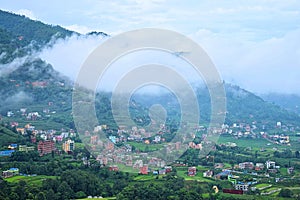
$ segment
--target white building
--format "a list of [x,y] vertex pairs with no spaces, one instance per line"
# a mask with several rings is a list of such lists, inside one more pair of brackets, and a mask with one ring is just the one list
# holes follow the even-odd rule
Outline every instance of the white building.
[[11,117],[15,114],[11,111],[8,111],[7,113],[7,117]]
[[160,142],[161,141],[161,137],[159,136],[155,136],[154,142]]
[[238,190],[248,191],[249,185],[247,184],[237,184],[236,186],[235,184],[235,189]]
[[268,161],[270,160],[266,161],[266,165],[267,169],[274,168],[275,168],[276,164],[274,161]]
[[282,123],[281,122],[277,122],[276,125],[277,127],[281,127],[282,125]]

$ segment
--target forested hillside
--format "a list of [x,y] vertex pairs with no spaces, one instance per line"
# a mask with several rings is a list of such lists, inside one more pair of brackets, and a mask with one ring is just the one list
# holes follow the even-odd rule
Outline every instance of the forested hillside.
[[0,47],[1,51],[0,56],[0,63],[7,63],[11,62],[14,58],[23,56],[33,51],[34,50],[38,50],[45,45],[50,42],[51,38],[64,38],[74,33],[59,26],[48,25],[43,23],[39,21],[34,21],[26,17],[11,13],[0,10]]
[[24,142],[25,140],[25,138],[19,134],[14,132],[11,130],[2,125],[0,125],[0,147],[6,146],[12,143],[17,143]]
[[274,104],[278,105],[283,108],[289,111],[297,113],[299,116],[300,114],[300,96],[295,94],[286,94],[272,93],[268,93],[270,94],[266,94],[262,95],[262,98],[267,101]]

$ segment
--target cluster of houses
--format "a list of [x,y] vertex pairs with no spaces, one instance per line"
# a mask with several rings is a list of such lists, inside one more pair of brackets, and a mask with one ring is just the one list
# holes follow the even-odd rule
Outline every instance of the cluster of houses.
[[[26,81],[25,84],[26,87],[30,87],[43,88],[47,87],[50,83],[47,81],[36,81],[30,82],[32,81]],[[19,87],[25,83],[18,82],[17,80],[12,79],[8,80],[13,84],[14,84],[15,87]],[[65,84],[63,82],[57,81],[58,82],[53,82],[57,85],[63,87]],[[22,41],[24,37],[19,35],[18,40]]]
[[[264,171],[266,168],[266,172],[277,172],[273,170],[275,169],[279,169],[281,167],[275,164],[277,163],[269,160],[265,162],[267,163],[258,163],[254,164],[253,162],[244,162],[234,166],[234,170],[238,170],[243,172],[252,171],[250,172],[257,171]],[[222,163],[216,163],[214,166],[215,169],[222,169],[224,168],[224,164]],[[209,173],[213,170],[209,170],[206,172],[204,172],[203,176],[206,177],[212,177],[213,174]],[[218,179],[222,179],[222,171],[221,173],[216,175],[215,177]],[[251,174],[257,174],[255,172]]]
[[55,142],[61,142],[66,139],[70,137],[75,137],[76,135],[75,131],[72,129],[68,130],[70,131],[64,131],[66,130],[62,129],[60,134],[57,133],[57,130],[52,130],[54,129],[48,130],[38,130],[31,124],[30,123],[25,125],[24,127],[18,127],[18,123],[16,122],[11,122],[11,127],[15,127],[18,132],[23,135],[26,135],[29,131],[31,134],[32,143],[34,143],[36,142],[36,138],[38,135],[41,139],[46,140],[52,140]]
[[[163,134],[166,130],[164,125],[160,123],[159,127],[159,131],[155,135],[151,136],[153,134],[143,129],[139,129],[134,126],[128,129],[124,126],[120,127],[119,128],[117,136],[111,135],[107,138],[102,138],[98,133],[103,130],[108,130],[107,125],[95,126],[93,133],[86,131],[84,134],[84,136],[89,143],[91,150],[101,152],[96,159],[103,165],[107,165],[113,163],[118,165],[120,164],[138,170],[143,167],[146,168],[145,166],[149,166],[149,168],[156,167],[165,167],[166,163],[162,157],[153,156],[150,152],[144,152],[137,150],[133,150],[133,146],[129,143],[125,142],[134,142],[138,144],[148,145],[153,144],[164,143],[165,139],[164,140]],[[167,153],[170,153],[174,151],[179,151],[181,147],[181,142],[173,142],[175,143],[168,144],[164,146]],[[124,142],[121,146],[117,144],[120,142]]]
[[[12,155],[16,151],[27,152],[37,150],[41,156],[51,153],[53,151],[57,152],[56,143],[62,143],[62,150],[68,153],[74,151],[75,147],[75,142],[69,139],[71,137],[75,137],[76,135],[75,131],[71,129],[68,131],[63,130],[58,134],[56,130],[37,130],[31,123],[27,124],[23,127],[19,127],[19,123],[14,121],[9,123],[11,127],[16,129],[20,134],[25,135],[30,131],[31,137],[31,141],[34,145],[37,141],[37,136],[42,139],[35,145],[30,146],[18,144],[10,144],[7,148],[7,150],[0,151],[0,156],[4,156],[8,157]],[[26,116],[32,118],[30,119],[40,116],[36,111],[32,113],[28,113]],[[21,109],[21,113],[22,112],[26,113],[26,109]],[[8,112],[8,116],[13,113],[12,112]]]
[[290,141],[289,136],[281,134],[282,135],[275,134],[277,135],[268,135],[264,136],[267,137],[275,143],[278,144],[283,144],[290,145]]
[[[241,190],[245,192],[248,191],[250,186],[257,184],[257,181],[252,181],[246,182],[239,181],[239,176],[233,174],[242,174],[246,173],[252,175],[257,176],[259,171],[263,172],[262,176],[264,176],[269,177],[269,173],[276,173],[280,166],[276,165],[276,162],[268,160],[264,163],[258,163],[254,164],[253,162],[246,162],[240,163],[237,165],[235,165],[233,170],[229,169],[223,169],[224,165],[221,163],[216,163],[214,166],[215,169],[222,169],[222,171],[216,174],[215,175],[213,170],[208,170],[204,172],[203,173],[203,177],[213,178],[223,180],[227,180],[231,182],[234,186],[236,190]],[[294,169],[295,168],[291,167],[287,169],[288,174],[292,174]],[[256,180],[256,178],[253,178],[253,180]]]
[[1,156],[5,157],[9,157],[16,151],[25,152],[34,151],[35,149],[35,147],[33,146],[21,145],[15,144],[11,144],[7,146],[7,150],[4,150],[0,151],[0,158]]
[[[17,110],[18,114],[20,111],[20,115],[24,117],[25,117],[26,120],[30,120],[35,121],[42,117],[40,113],[38,112],[31,112],[27,113],[27,109],[25,108],[21,108],[18,112]],[[7,117],[12,117],[16,114],[12,111],[8,111],[7,113]]]
[[[107,164],[112,163],[124,165],[128,167],[132,167],[135,170],[145,166],[154,167],[165,167],[166,163],[167,162],[163,159],[158,157],[152,156],[149,153],[145,152],[141,152],[133,153],[132,150],[132,146],[128,145],[129,144],[116,148],[115,149],[115,144],[111,142],[104,143],[98,141],[97,144],[97,150],[100,150],[101,152],[102,153],[97,156],[96,160],[100,162],[100,164],[105,165],[109,165]],[[178,149],[179,147],[176,143],[167,147],[167,151],[171,151],[170,152],[174,149]],[[94,147],[93,145],[92,148]]]
[[[165,166],[158,169],[149,168],[148,165],[141,165],[137,166],[137,167],[139,171],[139,174],[143,175],[147,175],[151,173],[154,175],[164,175],[169,173],[172,172],[172,166]],[[119,171],[119,167],[116,165],[111,165],[110,167],[109,165],[109,170],[112,171]]]
[[[57,149],[55,144],[57,144],[52,140],[42,140],[37,143],[37,148],[34,146],[21,145],[17,144],[12,144],[8,145],[7,150],[4,150],[0,151],[0,157],[10,157],[12,154],[13,153],[17,151],[22,152],[28,152],[37,150],[38,151],[40,156],[43,156],[50,153],[54,152],[59,153]],[[62,143],[62,150],[67,153],[70,153],[74,151],[75,149],[75,143],[73,140],[69,139]]]
[[[61,129],[59,135],[57,130],[49,129],[51,130],[38,130],[30,123],[27,124],[23,127],[19,127],[19,123],[15,121],[10,122],[10,124],[11,128],[16,128],[16,131],[23,135],[25,135],[29,132],[31,136],[31,141],[32,143],[36,143],[36,138],[39,137],[43,140],[45,141],[62,142],[77,135],[73,129],[71,129],[67,131],[63,129],[62,130]],[[34,120],[40,117],[41,115],[37,112],[32,112],[28,113],[26,112],[27,108],[21,108],[19,112],[28,119]],[[12,116],[14,112],[10,111],[8,113],[7,111],[7,116]],[[43,112],[47,112],[47,108],[46,110],[45,108]],[[53,102],[49,102],[50,105]]]
[[[164,167],[165,163],[164,160],[157,157],[152,157],[146,152],[133,152],[133,147],[129,144],[125,142],[132,142],[130,141],[141,143],[146,145],[151,144],[164,143],[165,141],[163,133],[167,130],[164,124],[159,124],[159,130],[155,134],[149,132],[142,128],[140,129],[134,126],[129,128],[124,126],[119,127],[117,135],[111,135],[105,140],[101,140],[97,134],[100,131],[109,129],[106,125],[96,126],[92,134],[86,131],[85,136],[90,142],[91,148],[92,150],[101,152],[97,157],[97,159],[101,164],[106,165],[109,163],[121,164],[127,166],[137,169],[146,165],[150,167]],[[218,134],[229,133],[237,137],[251,136],[258,137],[254,131],[257,128],[255,123],[251,125],[242,123],[239,124],[235,123],[231,126],[224,124],[221,128],[215,128],[210,132]],[[254,170],[259,171],[264,170],[265,164],[257,162],[255,166],[252,162],[248,163],[242,163],[238,166],[234,167],[244,170]],[[167,152],[172,152],[180,149],[182,143],[178,142],[177,143],[171,144],[167,147]],[[279,138],[279,142],[283,144],[289,144],[289,137],[284,135],[276,136],[276,135],[272,138]],[[202,150],[202,143],[196,143],[192,141],[188,143],[189,148],[198,149]],[[268,172],[275,173],[279,166],[269,167],[268,163],[267,166]],[[204,127],[199,126],[195,131],[207,131]],[[232,142],[225,144],[232,147],[236,146],[236,143]],[[120,142],[126,145],[117,148],[115,147]],[[265,133],[259,133],[261,136],[271,138]],[[277,123],[278,128],[281,125]],[[204,133],[201,137],[205,137]]]
[[[256,132],[257,127],[255,122],[252,123],[254,124],[239,123],[235,123],[231,126],[224,124],[222,127],[222,134],[226,133],[230,134],[236,138],[240,138],[244,137],[251,138],[264,138],[270,141],[271,142],[278,144],[286,145],[290,145],[290,139],[288,135],[286,134],[277,134],[273,135],[269,134],[265,131]],[[274,126],[273,128],[278,130],[280,132],[294,132],[295,130],[296,129],[292,126],[282,125],[282,123],[281,122],[277,122]],[[263,124],[263,130],[265,129]]]
[[[109,139],[114,143],[125,142],[130,141],[141,142],[146,144],[155,143],[153,144],[161,143],[165,142],[165,138],[163,136],[164,133],[168,133],[168,131],[165,126],[164,124],[160,124],[158,129],[155,133],[150,131],[147,131],[143,128],[139,128],[135,126],[129,127],[129,128],[125,126],[119,126],[117,133],[117,136],[111,136]],[[96,133],[102,130],[106,130],[108,129],[107,125],[101,125],[95,127],[93,132]]]

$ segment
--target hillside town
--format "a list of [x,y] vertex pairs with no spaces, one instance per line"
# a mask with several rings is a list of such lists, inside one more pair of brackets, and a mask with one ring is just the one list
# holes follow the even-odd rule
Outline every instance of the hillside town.
[[[170,133],[164,124],[154,124],[159,128],[154,132],[150,132],[143,128],[121,126],[116,133],[109,136],[104,141],[100,135],[111,131],[107,125],[102,125],[96,126],[92,132],[87,131],[81,136],[88,141],[86,145],[94,151],[101,150],[101,153],[95,156],[97,162],[102,166],[108,166],[110,171],[118,172],[117,171],[126,169],[145,176],[158,176],[165,175],[179,169],[185,169],[184,176],[198,179],[225,180],[233,186],[230,188],[223,188],[222,193],[239,194],[254,192],[258,192],[263,195],[266,189],[265,196],[279,191],[279,189],[269,190],[274,187],[270,184],[261,188],[260,186],[267,181],[277,183],[291,179],[295,174],[295,166],[279,166],[274,160],[267,159],[262,162],[255,162],[250,159],[246,162],[235,163],[233,160],[230,165],[227,163],[216,163],[214,155],[207,155],[206,161],[213,164],[205,168],[198,166],[190,166],[190,164],[180,161],[169,163],[162,157],[155,157],[151,152],[164,148],[170,154],[179,150],[184,146],[190,149],[201,151],[209,134],[217,135],[223,137],[231,138],[230,141],[216,144],[218,148],[236,148],[240,139],[261,140],[267,142],[266,146],[261,148],[259,152],[263,152],[271,145],[275,151],[280,147],[287,147],[291,146],[290,139],[290,135],[296,136],[300,135],[295,132],[296,127],[284,125],[280,122],[274,122],[273,133],[269,133],[263,124],[260,128],[254,123],[250,124],[242,123],[234,123],[230,125],[225,124],[219,128],[214,128],[209,130],[203,126],[197,126],[191,129],[192,131],[188,134],[193,139],[187,143],[179,142],[169,143],[164,133]],[[44,109],[42,113],[36,112],[26,112],[27,108],[23,108],[18,111],[8,111],[6,118],[10,120],[9,126],[23,136],[30,136],[31,144],[19,144],[13,143],[1,148],[0,157],[10,157],[16,152],[28,152],[37,151],[40,156],[48,155],[53,153],[57,155],[65,154],[72,155],[77,146],[75,141],[80,135],[73,130],[44,130],[36,129],[34,125],[36,121],[42,120],[50,114],[57,114],[49,109]],[[15,176],[29,176],[20,172],[18,168],[11,168],[2,171],[2,177],[7,178]],[[14,120],[15,114],[13,113],[18,113],[25,120],[29,122],[22,127],[18,121]],[[82,163],[87,166],[91,164],[88,157],[82,157]],[[38,176],[35,173],[31,176]],[[282,173],[287,174],[282,177]]]

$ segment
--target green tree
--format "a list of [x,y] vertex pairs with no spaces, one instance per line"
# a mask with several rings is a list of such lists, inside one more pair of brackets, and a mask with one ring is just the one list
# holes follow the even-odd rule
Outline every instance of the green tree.
[[46,193],[46,199],[51,200],[49,199],[53,200],[57,199],[55,194],[53,190],[54,189],[49,189]]
[[75,198],[77,199],[81,199],[87,197],[87,195],[82,191],[77,192],[75,194]]
[[15,200],[20,199],[17,193],[13,192],[11,194],[10,192],[9,199],[11,200]]
[[58,191],[61,195],[60,199],[64,200],[71,199],[73,195],[74,192],[73,192],[71,188],[67,183],[67,182],[64,181],[59,185],[58,190]]
[[46,200],[46,196],[44,192],[38,192],[40,193],[36,194],[35,199],[36,200]]
[[26,192],[26,188],[27,184],[24,180],[20,180],[20,181],[15,189],[15,191],[19,197],[20,200],[25,200],[27,196]]
[[281,197],[292,197],[293,194],[291,190],[289,189],[283,189],[279,192],[278,196]]
[[295,156],[296,158],[300,158],[300,154],[298,150],[296,151],[295,152]]

